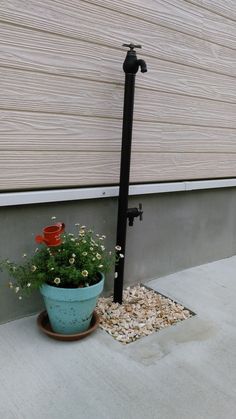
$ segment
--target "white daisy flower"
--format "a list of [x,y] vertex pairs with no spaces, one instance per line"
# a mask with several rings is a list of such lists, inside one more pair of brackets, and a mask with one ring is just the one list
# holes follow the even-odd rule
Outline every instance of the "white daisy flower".
[[54,283],[57,285],[60,284],[61,280],[59,277],[57,277],[54,279]]
[[85,277],[89,276],[88,275],[88,271],[86,270],[84,270],[80,273]]
[[121,246],[117,245],[115,246],[115,250],[120,251],[121,250]]
[[70,257],[69,262],[71,265],[74,264],[75,260],[74,258],[71,258]]

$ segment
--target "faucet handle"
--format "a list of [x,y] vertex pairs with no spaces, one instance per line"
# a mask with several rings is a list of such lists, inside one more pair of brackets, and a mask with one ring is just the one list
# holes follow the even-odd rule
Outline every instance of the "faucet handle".
[[132,43],[128,44],[123,44],[122,46],[130,48],[131,52],[134,48],[142,48],[142,46],[138,44],[139,45],[136,45]]

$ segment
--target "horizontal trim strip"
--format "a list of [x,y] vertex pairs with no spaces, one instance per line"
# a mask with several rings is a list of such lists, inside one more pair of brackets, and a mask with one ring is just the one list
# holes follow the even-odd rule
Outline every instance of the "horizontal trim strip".
[[[119,192],[119,186],[111,186],[109,187],[96,187],[86,188],[68,189],[20,192],[0,193],[0,206],[7,206],[22,205],[44,203],[82,200],[104,198],[117,197]],[[232,187],[236,186],[236,178],[231,179],[206,180],[198,181],[187,181],[164,183],[148,184],[130,185],[129,190],[129,196],[162,193],[208,189]]]

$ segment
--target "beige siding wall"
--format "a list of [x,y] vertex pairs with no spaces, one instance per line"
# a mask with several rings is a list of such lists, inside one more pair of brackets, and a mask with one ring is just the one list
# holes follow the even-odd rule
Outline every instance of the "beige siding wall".
[[140,183],[170,180],[229,177],[236,175],[236,2],[225,0],[209,1],[205,0],[99,0],[1,0],[0,8],[0,190],[12,190],[106,184],[118,183],[121,139],[124,76],[122,65],[126,52],[121,46],[123,42],[134,41],[143,45],[143,50],[138,54],[148,62],[148,74],[137,74],[131,181]]

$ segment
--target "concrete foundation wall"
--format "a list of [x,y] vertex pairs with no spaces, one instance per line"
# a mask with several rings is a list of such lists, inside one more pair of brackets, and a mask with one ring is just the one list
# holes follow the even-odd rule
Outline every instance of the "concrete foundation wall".
[[[133,228],[128,226],[125,274],[125,284],[132,284],[166,275],[190,267],[195,266],[234,255],[236,251],[236,188],[223,189],[138,196],[130,198],[129,205],[135,206],[142,201],[144,212],[143,222],[135,220]],[[43,226],[51,222],[51,217],[56,216],[58,221],[64,221],[68,231],[76,231],[75,223],[79,222],[93,228],[98,232],[107,235],[107,247],[113,249],[115,244],[117,209],[117,199],[103,199],[36,205],[5,207],[0,207],[0,259],[7,258],[16,261],[20,261],[23,253],[30,253],[35,249],[34,238],[35,234],[40,233]],[[43,306],[41,298],[37,293],[30,297],[19,301],[16,296],[8,287],[8,278],[6,274],[0,273],[0,323],[1,323],[39,311]],[[107,278],[105,293],[111,292],[113,288],[113,272]]]

